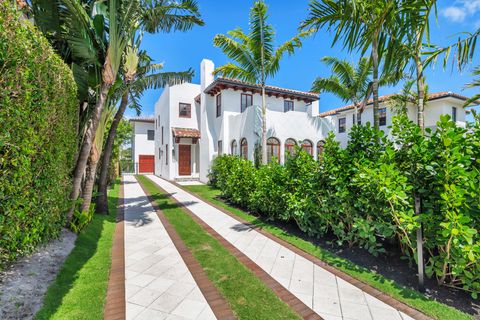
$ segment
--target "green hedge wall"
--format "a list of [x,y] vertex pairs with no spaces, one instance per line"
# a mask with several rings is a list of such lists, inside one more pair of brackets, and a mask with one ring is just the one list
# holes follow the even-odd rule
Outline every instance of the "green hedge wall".
[[31,250],[40,243],[58,235],[65,222],[65,214],[69,203],[70,179],[69,175],[73,167],[76,148],[76,134],[77,110],[76,86],[71,71],[55,53],[41,33],[12,6],[9,1],[0,2],[0,268],[7,262]]
[[[448,116],[442,116],[434,133],[428,130],[426,135],[422,134],[418,126],[404,116],[394,117],[390,140],[383,133],[368,126],[354,126],[349,134],[350,140],[345,149],[341,148],[332,133],[327,138],[323,153],[318,162],[300,148],[294,157],[287,157],[284,165],[273,163],[256,168],[252,162],[230,155],[216,157],[211,169],[210,183],[221,190],[222,196],[233,203],[272,220],[290,221],[297,224],[299,229],[311,236],[322,237],[330,234],[337,244],[362,247],[375,256],[386,252],[384,243],[396,243],[405,259],[414,264],[416,255],[416,230],[423,224],[427,275],[437,278],[439,284],[460,288],[477,298],[480,291],[480,177],[480,116],[475,116],[476,120],[468,129],[457,127]],[[414,197],[419,197],[422,201],[421,215],[414,213]]]

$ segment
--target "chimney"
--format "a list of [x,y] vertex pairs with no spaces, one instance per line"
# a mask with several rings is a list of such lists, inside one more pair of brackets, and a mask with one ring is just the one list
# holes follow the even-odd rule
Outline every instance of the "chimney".
[[214,64],[211,60],[207,59],[203,59],[201,63],[201,92],[203,93],[204,90],[214,81],[214,77],[213,73],[214,69]]

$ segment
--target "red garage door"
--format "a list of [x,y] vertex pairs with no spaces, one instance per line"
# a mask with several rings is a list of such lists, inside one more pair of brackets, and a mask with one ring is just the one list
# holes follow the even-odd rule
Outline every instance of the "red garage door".
[[153,173],[154,171],[154,156],[152,155],[139,155],[139,173]]

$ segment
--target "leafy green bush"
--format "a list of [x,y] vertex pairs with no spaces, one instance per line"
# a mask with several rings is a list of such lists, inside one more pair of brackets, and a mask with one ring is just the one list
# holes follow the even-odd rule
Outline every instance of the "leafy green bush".
[[53,51],[44,37],[31,24],[28,20],[22,18],[9,1],[0,2],[0,171],[0,264],[4,263],[32,250],[36,245],[50,238],[57,236],[61,228],[65,223],[65,213],[69,203],[70,180],[69,176],[74,160],[76,145],[77,98],[75,82],[69,69]]
[[[447,115],[441,118],[434,133],[428,129],[425,136],[418,126],[402,115],[393,119],[390,140],[381,132],[369,126],[353,126],[347,148],[341,149],[332,132],[327,138],[322,157],[318,162],[305,152],[297,148],[294,156],[287,157],[284,166],[274,163],[256,168],[248,161],[232,156],[223,156],[215,159],[210,176],[212,183],[221,190],[223,196],[233,202],[270,219],[293,221],[308,235],[320,237],[328,233],[334,235],[338,244],[361,247],[376,255],[385,252],[384,243],[396,243],[405,257],[414,263],[416,258],[416,229],[423,227],[427,260],[426,271],[429,276],[435,276],[439,283],[460,288],[469,292],[476,298],[480,290],[480,192],[480,118],[475,115],[476,121],[468,130],[456,126]],[[415,198],[420,202],[420,214],[415,213]]]

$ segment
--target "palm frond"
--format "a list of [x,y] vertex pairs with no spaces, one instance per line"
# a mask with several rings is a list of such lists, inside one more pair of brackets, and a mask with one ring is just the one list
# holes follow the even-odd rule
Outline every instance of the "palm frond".
[[218,74],[224,77],[237,79],[254,84],[258,83],[258,79],[259,79],[256,73],[253,73],[232,63],[228,63],[215,69],[214,74]]
[[150,1],[145,1],[141,21],[144,28],[149,33],[159,32],[186,31],[191,29],[196,25],[203,26],[204,22],[201,18],[197,2],[193,0],[181,0],[177,1],[161,0],[148,0]]

